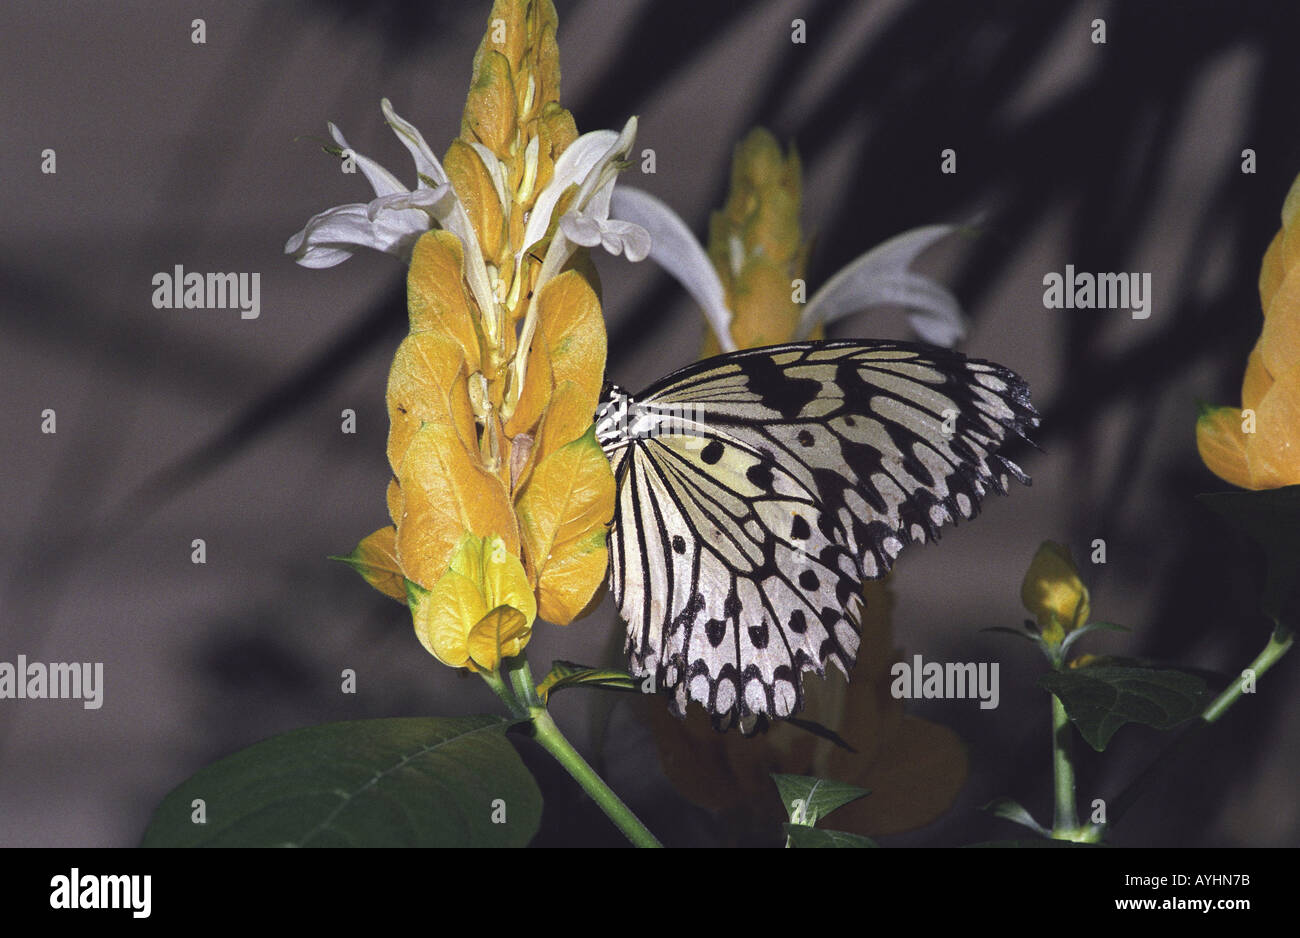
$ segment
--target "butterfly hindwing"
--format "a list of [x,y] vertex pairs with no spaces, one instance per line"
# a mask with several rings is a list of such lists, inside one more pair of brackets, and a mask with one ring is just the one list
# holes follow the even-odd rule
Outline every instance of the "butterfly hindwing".
[[721,729],[738,719],[745,730],[763,718],[786,718],[802,707],[802,672],[834,664],[847,674],[857,654],[862,581],[884,575],[905,543],[936,538],[943,523],[974,516],[988,488],[1005,493],[1008,477],[1029,481],[999,450],[1038,422],[1023,381],[1003,367],[953,352],[901,342],[803,342],[731,353],[682,368],[635,397],[612,388],[597,414],[597,434],[614,467],[618,490],[611,544],[611,588],[626,622],[632,673],[654,675],[658,688],[671,691],[674,709],[681,714],[691,699],[703,704]]

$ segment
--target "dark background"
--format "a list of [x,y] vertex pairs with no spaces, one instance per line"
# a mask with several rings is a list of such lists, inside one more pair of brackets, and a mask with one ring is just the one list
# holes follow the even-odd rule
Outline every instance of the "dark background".
[[[405,327],[401,262],[368,251],[326,272],[294,266],[281,247],[314,212],[371,194],[311,142],[333,119],[355,147],[413,183],[411,163],[378,112],[385,94],[441,154],[455,133],[489,3],[303,2],[9,3],[0,12],[0,194],[0,396],[4,447],[0,510],[0,658],[104,662],[105,706],[88,712],[76,701],[0,701],[0,845],[133,845],[163,793],[207,762],[281,730],[344,718],[496,711],[487,688],[437,665],[417,644],[406,612],[327,559],[386,522],[384,377]],[[1067,2],[559,1],[564,100],[584,132],[640,115],[638,146],[656,149],[658,174],[627,178],[672,203],[699,235],[725,195],[731,145],[756,123],[797,144],[805,164],[805,228],[815,236],[810,287],[883,238],[922,224],[982,219],[981,235],[934,249],[920,266],[952,285],[975,323],[964,349],[1022,372],[1044,417],[1029,489],[989,504],[980,520],[902,558],[896,572],[895,640],[928,660],[1001,661],[1001,707],[982,712],[973,701],[921,702],[913,711],[954,727],[970,745],[971,776],[954,809],[935,825],[887,843],[947,845],[1016,835],[977,807],[1003,794],[1050,815],[1047,709],[1032,648],[978,629],[1020,622],[1019,580],[1041,539],[1065,541],[1083,561],[1094,538],[1106,539],[1109,563],[1083,566],[1097,617],[1136,628],[1088,646],[1218,672],[1217,688],[1264,645],[1259,556],[1191,499],[1222,488],[1195,454],[1196,401],[1237,404],[1246,356],[1262,325],[1255,279],[1290,182],[1300,171],[1300,10],[1286,2]],[[1175,762],[1113,836],[1121,845],[1298,845],[1297,661],[1286,660],[1199,747]],[[697,355],[703,320],[678,287],[651,267],[601,257],[612,378],[635,389]],[[660,773],[649,731],[619,707],[600,753],[612,783],[668,843],[716,843],[713,818],[681,801]],[[1070,263],[1079,270],[1151,272],[1155,293],[1149,320],[1120,311],[1044,310],[1042,276]],[[236,310],[154,310],[150,277],[173,268],[261,273],[261,318],[243,322]],[[556,769],[525,748],[549,798],[543,843],[618,843],[617,835]],[[1081,795],[1111,798],[1164,742],[1159,733],[1129,726],[1104,756],[1081,758]],[[538,626],[528,655],[538,671],[552,658],[600,661],[619,622],[610,604],[566,629]],[[587,749],[590,697],[574,691],[553,708],[572,739]],[[875,313],[841,323],[837,335],[902,335],[901,316]],[[359,694],[338,693],[342,668],[358,670]],[[957,150],[958,174],[939,174],[939,152]],[[357,410],[359,433],[340,434],[341,409]],[[42,409],[57,410],[58,434],[40,434]],[[192,18],[206,19],[207,45],[190,43]],[[194,537],[207,540],[207,565],[189,562]],[[1244,147],[1258,153],[1258,174],[1239,172]],[[39,172],[44,148],[57,150],[58,174]],[[807,44],[790,43],[792,18],[807,21]],[[1095,17],[1106,19],[1107,44],[1089,41]]]

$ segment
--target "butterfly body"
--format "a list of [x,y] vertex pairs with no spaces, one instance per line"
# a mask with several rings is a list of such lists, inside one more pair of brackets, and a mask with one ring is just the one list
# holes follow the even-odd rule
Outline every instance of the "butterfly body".
[[611,461],[618,489],[611,541],[611,589],[627,624],[631,671],[671,693],[671,707],[681,715],[691,699],[703,704],[721,730],[737,721],[746,732],[765,719],[785,719],[803,707],[802,672],[822,674],[831,663],[847,674],[856,658],[862,609],[862,581],[883,576],[906,543],[936,538],[943,523],[974,516],[987,489],[1005,492],[1009,477],[1029,481],[999,450],[1038,423],[1023,380],[1003,367],[928,346],[879,341],[793,343],[732,353],[686,366],[635,396],[609,385],[596,416],[596,436]]

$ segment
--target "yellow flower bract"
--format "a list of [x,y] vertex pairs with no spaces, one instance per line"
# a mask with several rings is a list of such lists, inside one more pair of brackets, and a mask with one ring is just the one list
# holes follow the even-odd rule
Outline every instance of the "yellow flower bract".
[[1260,338],[1249,356],[1243,381],[1241,408],[1219,407],[1205,408],[1196,425],[1198,450],[1206,466],[1223,480],[1243,488],[1258,490],[1300,484],[1300,177],[1296,178],[1283,206],[1283,225],[1264,255],[1259,278],[1259,288],[1264,320]]
[[[347,560],[378,590],[410,605],[417,637],[429,652],[449,666],[491,671],[523,651],[538,615],[565,625],[588,608],[604,580],[608,561],[606,538],[614,507],[614,476],[591,428],[605,368],[606,334],[594,273],[581,250],[561,270],[538,283],[545,241],[524,245],[525,220],[554,172],[555,160],[578,137],[571,115],[560,106],[556,16],[551,0],[496,0],[477,54],[459,140],[453,141],[442,164],[475,235],[463,241],[449,230],[428,231],[413,247],[408,282],[409,333],[394,356],[387,387],[389,485],[386,499],[393,524],[368,536]],[[519,349],[519,328],[536,291],[536,327],[528,349]],[[511,389],[513,359],[527,354],[524,387]]]
[[475,670],[497,670],[502,659],[519,654],[528,640],[538,610],[532,587],[518,557],[500,537],[481,538],[467,533],[453,551],[448,567],[431,590],[411,587],[411,604],[417,637],[430,653],[447,665]]

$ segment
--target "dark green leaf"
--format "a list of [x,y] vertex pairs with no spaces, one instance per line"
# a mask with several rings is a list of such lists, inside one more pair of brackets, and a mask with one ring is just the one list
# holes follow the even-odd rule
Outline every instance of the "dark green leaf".
[[815,721],[794,717],[787,717],[786,722],[795,727],[831,742],[835,745],[851,753],[857,754],[857,750],[831,729]]
[[1204,682],[1196,676],[1180,671],[1114,666],[1094,666],[1049,673],[1040,678],[1039,685],[1059,697],[1070,719],[1093,748],[1102,752],[1116,731],[1126,723],[1137,723],[1165,730],[1199,715],[1208,700],[1208,695]]
[[[526,846],[538,829],[542,804],[540,791],[504,733],[512,722],[494,715],[456,718],[395,718],[338,723],[300,729],[265,740],[205,767],[164,797],[145,833],[142,846]],[[202,800],[206,823],[194,823],[195,801]]]
[[1300,484],[1272,490],[1228,492],[1203,494],[1196,497],[1234,526],[1262,544],[1266,560],[1266,578],[1261,605],[1265,614],[1276,621],[1282,618],[1300,575]]
[[983,810],[987,811],[995,816],[1008,820],[1026,827],[1046,837],[1050,837],[1050,831],[1038,823],[1025,808],[1013,800],[1003,797],[983,806]]
[[786,810],[792,822],[812,826],[820,819],[840,807],[869,794],[867,790],[840,782],[808,776],[773,774],[772,777],[776,784]]
[[640,680],[627,673],[616,669],[594,668],[566,661],[553,661],[552,669],[537,688],[538,695],[545,704],[550,694],[557,690],[573,687],[581,687],[618,690],[628,692],[635,692],[640,690]]
[[877,844],[869,838],[847,832],[819,829],[800,824],[787,823],[782,826],[789,839],[790,845],[795,848],[875,848]]

